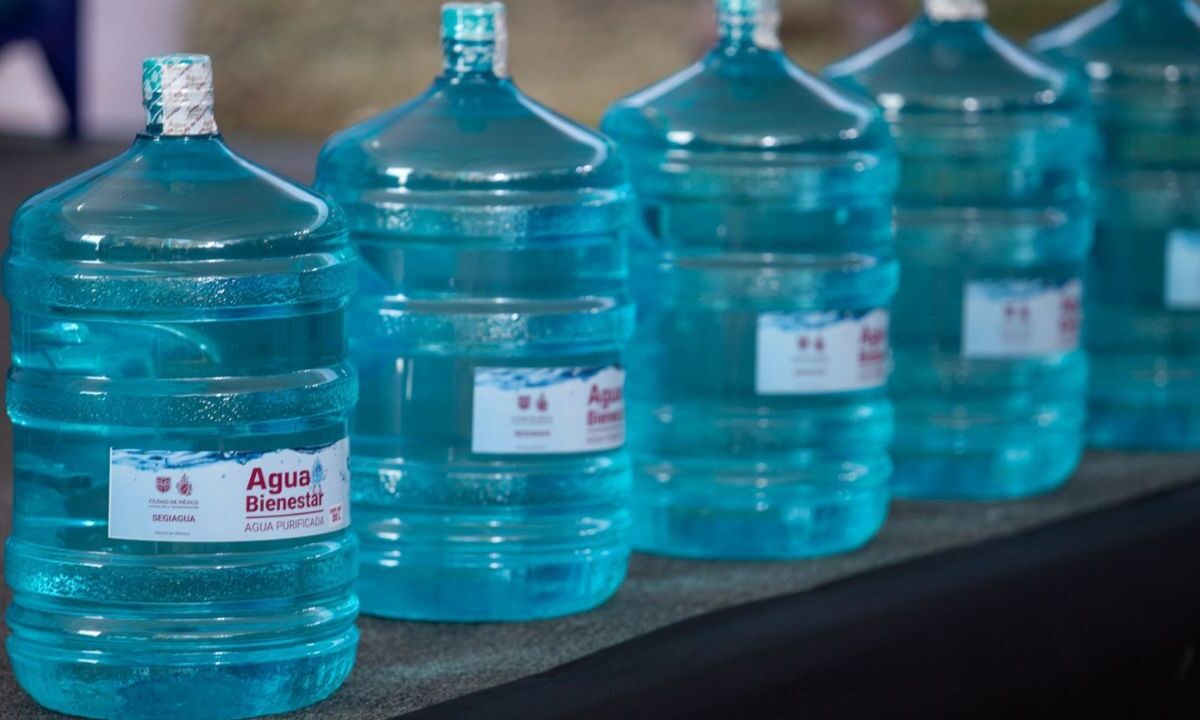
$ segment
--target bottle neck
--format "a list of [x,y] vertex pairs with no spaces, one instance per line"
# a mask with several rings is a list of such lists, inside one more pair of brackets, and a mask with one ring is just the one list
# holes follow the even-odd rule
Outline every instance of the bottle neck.
[[211,60],[205,55],[169,55],[149,58],[143,63],[143,103],[146,113],[146,135],[157,137],[203,137],[218,134],[213,111],[213,84]]
[[937,23],[952,22],[975,22],[987,20],[988,10],[984,0],[924,0],[924,15],[930,20]]
[[780,14],[777,0],[716,0],[718,30],[719,30],[719,47],[726,52],[736,52],[742,50],[759,50],[774,51],[780,48],[779,32]]
[[443,8],[442,38],[444,62],[444,76],[450,79],[499,79],[508,77],[507,62],[507,30],[504,6],[500,3],[448,3]]

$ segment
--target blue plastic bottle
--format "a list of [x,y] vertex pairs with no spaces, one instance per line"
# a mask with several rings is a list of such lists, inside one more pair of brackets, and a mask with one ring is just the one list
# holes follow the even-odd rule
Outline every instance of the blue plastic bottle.
[[445,72],[418,98],[332,137],[319,158],[318,185],[345,204],[364,267],[352,315],[352,350],[364,385],[354,433],[355,526],[362,544],[359,590],[365,612],[389,617],[453,621],[515,621],[561,615],[591,608],[606,600],[623,580],[629,552],[627,498],[631,466],[624,451],[623,352],[634,321],[627,288],[628,188],[624,167],[608,141],[528,99],[506,75],[505,7],[498,3],[450,3],[443,8]]
[[640,324],[631,357],[631,442],[636,464],[634,487],[635,546],[656,553],[709,558],[789,558],[829,554],[859,547],[877,533],[887,514],[893,413],[885,393],[889,370],[888,311],[898,280],[892,232],[896,163],[888,127],[869,103],[836,89],[797,68],[778,47],[776,0],[717,0],[720,41],[696,64],[614,105],[602,126],[617,141],[633,170],[642,223],[633,253]]
[[1087,361],[1079,342],[1084,263],[1092,240],[1089,175],[1095,136],[1085,89],[1074,75],[1045,63],[1007,41],[988,25],[983,0],[926,0],[924,12],[907,28],[829,69],[828,76],[879,101],[894,129],[902,165],[898,207],[898,242],[903,278],[894,313],[896,365],[892,394],[897,406],[896,492],[909,497],[984,499],[1014,498],[1050,491],[1065,483],[1077,465],[1083,445]]
[[211,67],[205,56],[168,56],[148,59],[143,70],[148,126],[124,155],[30,198],[17,212],[4,268],[4,291],[12,310],[12,363],[6,397],[14,429],[15,525],[7,546],[6,579],[15,596],[8,610],[8,651],[18,681],[38,702],[56,711],[93,718],[227,719],[282,712],[316,702],[335,690],[350,671],[356,651],[355,544],[348,528],[348,419],[357,385],[347,357],[343,319],[356,272],[343,217],[324,200],[240,158],[227,148],[213,123]]
[[1097,242],[1090,264],[1088,302],[1090,322],[1086,342],[1093,361],[1089,426],[1090,442],[1101,447],[1173,450],[1200,449],[1200,140],[1200,9],[1190,0],[1113,0],[1034,41],[1034,48],[1082,69],[1090,77],[1106,147],[1106,168],[1102,177]]

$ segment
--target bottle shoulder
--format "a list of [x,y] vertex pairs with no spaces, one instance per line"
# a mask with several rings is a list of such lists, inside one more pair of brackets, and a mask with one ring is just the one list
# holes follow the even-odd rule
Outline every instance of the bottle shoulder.
[[1200,82],[1200,7],[1191,2],[1161,0],[1145,5],[1111,0],[1034,38],[1030,44],[1032,49],[1055,60],[1078,65],[1094,80],[1106,81],[1124,79],[1162,83],[1185,82]]
[[232,255],[285,255],[345,242],[346,226],[341,210],[319,194],[276,175],[231,151],[218,136],[166,139],[140,136],[126,152],[99,166],[38,193],[26,200],[14,215],[11,237],[14,252],[66,254],[77,258],[151,255],[161,260],[223,258]]
[[889,112],[915,113],[938,112],[1009,113],[1087,110],[1088,101],[1086,87],[1077,74],[1017,46],[985,23],[976,21],[937,23],[921,17],[892,36],[827,68],[826,76],[843,87],[875,99]]
[[610,140],[529,98],[508,80],[451,82],[440,78],[429,90],[409,102],[334,135],[326,143],[318,159],[317,185],[335,197],[360,190],[403,189],[420,192],[495,190],[529,191],[619,187],[625,184],[625,170]]
[[806,72],[775,51],[752,52],[749,56],[723,56],[718,49],[693,65],[615,103],[606,114],[601,129],[619,142],[663,149],[683,148],[699,152],[766,150],[777,153],[808,152],[888,151],[892,145],[881,115],[873,105]]

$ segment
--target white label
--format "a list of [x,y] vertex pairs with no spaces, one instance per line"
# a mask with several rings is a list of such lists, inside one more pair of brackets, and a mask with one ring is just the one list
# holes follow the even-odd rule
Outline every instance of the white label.
[[1165,298],[1166,306],[1171,309],[1200,309],[1200,231],[1190,230],[1179,230],[1171,233],[1168,238],[1167,247],[1165,289]]
[[761,395],[798,395],[845,392],[881,387],[887,382],[891,364],[888,334],[889,314],[885,309],[853,312],[795,313],[771,313],[758,316],[756,359],[756,392]]
[[267,452],[205,452],[116,449],[110,450],[108,537],[115,539],[173,542],[245,542],[300,538],[332,532],[349,526],[349,440],[344,439],[325,446]]
[[1082,316],[1082,282],[1077,279],[1058,282],[1035,280],[993,280],[970,282],[964,290],[963,337],[963,355],[969,358],[1006,358],[1039,357],[1073,351],[1079,347]]
[[482,454],[555,454],[605,451],[621,447],[625,444],[624,370],[618,366],[590,368],[480,368],[475,371],[472,438],[472,452]]

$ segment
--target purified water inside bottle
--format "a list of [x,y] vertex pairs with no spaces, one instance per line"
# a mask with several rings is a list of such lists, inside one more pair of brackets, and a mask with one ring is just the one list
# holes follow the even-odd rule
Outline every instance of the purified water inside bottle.
[[721,40],[698,63],[612,106],[603,124],[633,168],[641,218],[633,253],[640,328],[631,353],[631,442],[636,464],[634,491],[635,545],[648,551],[696,557],[788,558],[829,554],[858,547],[875,535],[887,514],[893,417],[886,389],[891,360],[888,341],[889,310],[897,279],[892,229],[895,156],[887,126],[870,103],[837,90],[795,66],[779,49],[777,4],[763,0],[722,0],[716,4]]
[[632,323],[624,232],[628,191],[624,168],[607,141],[525,97],[506,73],[503,5],[454,3],[444,7],[445,71],[421,97],[331,138],[320,158],[317,184],[346,206],[364,273],[352,312],[352,347],[364,388],[356,422],[354,471],[355,525],[362,542],[360,592],[366,612],[392,617],[465,621],[530,619],[586,610],[609,598],[623,578],[629,552],[623,354]]
[[897,416],[895,489],[901,496],[986,499],[1018,497],[1049,491],[1062,485],[1075,469],[1082,451],[1088,362],[1080,344],[1085,263],[1094,233],[1089,201],[1094,132],[1085,90],[1073,74],[1041,61],[1006,40],[986,23],[987,9],[982,0],[927,0],[923,14],[899,33],[828,69],[828,77],[881,103],[898,142],[902,171],[898,201],[898,244],[903,276],[893,315],[896,368],[893,385]]
[[229,151],[212,121],[211,69],[204,56],[165,56],[144,64],[148,127],[124,155],[28,199],[15,216],[3,287],[12,309],[13,356],[7,397],[14,435],[15,511],[6,557],[6,580],[13,591],[8,648],[17,680],[40,704],[65,713],[102,718],[240,718],[285,711],[319,701],[340,685],[353,664],[357,644],[354,541],[349,532],[348,420],[357,385],[347,358],[344,315],[356,271],[343,216],[317,196],[270,174]]

